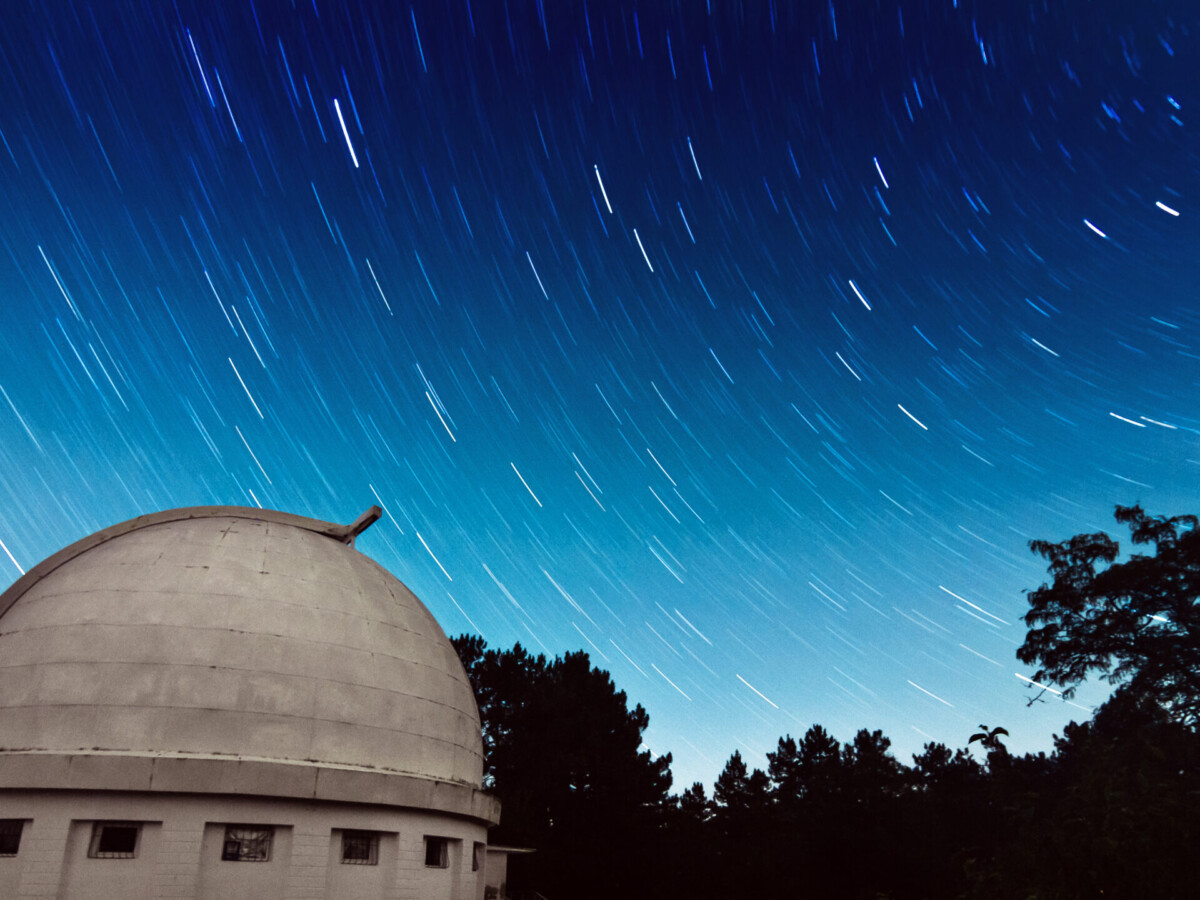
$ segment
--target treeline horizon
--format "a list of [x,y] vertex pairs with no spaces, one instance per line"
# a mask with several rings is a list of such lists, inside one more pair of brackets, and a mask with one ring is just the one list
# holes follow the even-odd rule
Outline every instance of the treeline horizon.
[[[547,898],[715,898],[772,896],[865,898],[973,898],[1192,897],[1198,878],[1192,859],[1200,836],[1200,736],[1153,706],[1120,689],[1086,723],[1069,722],[1049,752],[1010,754],[999,726],[978,732],[983,762],[964,747],[929,741],[908,766],[891,753],[891,740],[880,730],[861,729],[844,744],[817,723],[798,738],[784,734],[762,768],[752,766],[735,750],[709,790],[699,781],[681,790],[673,784],[670,753],[656,758],[638,746],[648,717],[640,705],[628,711],[625,696],[583,650],[558,657],[532,656],[519,644],[506,651],[488,650],[481,638],[462,635],[452,641],[477,674],[490,682],[484,722],[487,786],[502,799],[501,823],[488,837],[491,843],[531,848],[535,853],[510,858],[510,890],[536,890]],[[496,686],[506,680],[508,691],[524,680],[528,696],[500,701]]]
[[1039,667],[1034,680],[1059,686],[1067,697],[1092,673],[1117,688],[1087,722],[1067,724],[1050,752],[1010,754],[1003,722],[984,725],[965,744],[978,743],[987,758],[978,761],[968,749],[929,741],[909,766],[896,759],[883,731],[864,728],[844,744],[815,723],[800,738],[784,735],[759,769],[734,751],[709,793],[700,782],[672,794],[671,754],[655,757],[641,743],[650,718],[582,650],[549,660],[518,645],[500,652],[470,634],[452,640],[475,691],[483,729],[486,784],[502,800],[501,822],[488,837],[492,843],[532,848],[535,852],[510,858],[509,889],[536,890],[550,900],[653,897],[724,898],[738,897],[973,898],[1193,897],[1200,878],[1195,856],[1200,834],[1200,537],[1195,516],[1151,517],[1136,507],[1117,507],[1116,520],[1129,527],[1134,545],[1153,544],[1155,552],[1116,563],[1119,547],[1107,534],[1083,534],[1059,543],[1030,541],[1031,550],[1047,559],[1052,581],[1028,593],[1027,634],[1017,659]]

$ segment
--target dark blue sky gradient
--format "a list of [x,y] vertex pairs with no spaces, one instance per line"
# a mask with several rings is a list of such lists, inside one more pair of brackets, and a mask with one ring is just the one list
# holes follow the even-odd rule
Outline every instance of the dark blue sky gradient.
[[883,728],[904,760],[931,738],[959,747],[979,722],[1008,727],[1015,750],[1049,749],[1051,734],[1105,696],[1100,686],[1032,707],[1015,657],[1026,590],[1045,576],[1025,542],[1109,528],[1114,504],[1140,502],[1156,513],[1200,512],[1200,344],[1197,104],[1200,10],[1192,3],[831,3],[438,2],[406,4],[251,3],[8,4],[0,34],[0,533],[3,582],[85,533],[144,512],[194,504],[255,504],[345,522],[376,501],[388,512],[359,544],[415,590],[451,634],[478,629],[495,647],[520,642],[551,655],[582,647],[651,713],[650,748],[674,754],[677,786],[712,780],[735,747],[759,766],[779,736],[820,722],[845,741],[860,727]]

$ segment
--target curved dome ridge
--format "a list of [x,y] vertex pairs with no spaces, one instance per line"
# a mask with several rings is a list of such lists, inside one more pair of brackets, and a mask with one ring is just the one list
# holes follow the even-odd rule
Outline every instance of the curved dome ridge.
[[273,511],[235,507],[194,507],[145,515],[94,533],[42,561],[0,596],[0,751],[223,757],[379,770],[478,786],[483,778],[480,724],[472,690],[453,647],[430,612],[398,579],[352,547],[375,509],[348,527]]

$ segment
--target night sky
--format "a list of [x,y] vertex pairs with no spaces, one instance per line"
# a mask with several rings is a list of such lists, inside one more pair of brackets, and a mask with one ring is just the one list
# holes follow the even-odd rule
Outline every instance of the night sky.
[[821,724],[846,741],[861,727],[882,728],[905,763],[929,739],[961,747],[979,723],[1008,728],[1013,750],[1050,750],[1051,735],[1104,699],[1102,684],[1037,704],[1013,653],[1024,637],[1022,593],[1046,578],[1026,541],[1108,529],[1114,505],[1139,502],[1156,514],[1200,513],[1200,156],[1193,117],[1200,102],[1200,6],[1181,2],[695,2],[437,0],[421,4],[324,2],[53,3],[7,0],[0,40],[0,583],[91,531],[155,509],[204,504],[257,505],[347,523],[374,502],[387,512],[358,545],[414,589],[450,634],[478,630],[492,646],[587,652],[652,717],[646,745],[673,756],[677,789],[713,780],[735,747],[755,766],[781,735]]

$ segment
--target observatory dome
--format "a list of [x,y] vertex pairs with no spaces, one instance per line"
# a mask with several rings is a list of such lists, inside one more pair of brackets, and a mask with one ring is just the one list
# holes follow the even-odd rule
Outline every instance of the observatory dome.
[[374,517],[347,527],[273,511],[234,507],[198,507],[154,513],[99,531],[43,561],[0,596],[0,753],[251,761],[321,770],[361,770],[481,788],[482,756],[479,715],[472,691],[454,649],[429,611],[402,582],[353,548],[354,538]]

